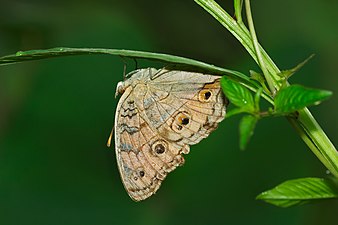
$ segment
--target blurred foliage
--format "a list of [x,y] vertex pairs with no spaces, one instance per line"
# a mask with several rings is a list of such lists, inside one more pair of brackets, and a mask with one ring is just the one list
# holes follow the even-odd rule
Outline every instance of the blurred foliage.
[[[139,224],[289,224],[337,224],[337,202],[327,201],[318,204],[282,209],[254,200],[257,194],[287,179],[310,176],[324,176],[325,169],[283,118],[261,120],[246,152],[238,150],[238,117],[225,120],[211,136],[192,148],[185,165],[169,175],[157,194],[146,201],[138,203],[132,202],[123,188],[118,172],[113,149],[108,149],[105,145],[111,129],[117,100],[113,98],[117,82],[123,79],[123,62],[119,57],[101,56],[79,56],[46,60],[2,67],[0,71],[0,224],[8,225]],[[197,59],[228,68],[248,73],[249,69],[259,70],[237,41],[209,15],[192,1],[131,1],[81,1],[3,0],[0,4],[0,55],[11,54],[19,50],[39,49],[59,46],[119,48],[163,52]],[[331,100],[311,110],[335,144],[338,137],[336,113],[338,109],[337,86],[338,28],[335,24],[338,19],[338,2],[331,0],[319,1],[311,0],[260,1],[252,3],[258,36],[265,48],[282,68],[289,68],[312,53],[316,54],[315,58],[291,78],[291,82],[334,91]],[[138,67],[161,66],[147,61],[138,61]],[[232,11],[232,1],[219,1],[226,10]],[[134,61],[127,61],[129,71],[135,68]]]

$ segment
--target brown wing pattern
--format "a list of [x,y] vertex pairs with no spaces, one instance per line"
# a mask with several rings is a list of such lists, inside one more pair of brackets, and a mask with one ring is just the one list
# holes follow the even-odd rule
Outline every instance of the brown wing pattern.
[[[224,118],[227,101],[220,89],[219,77],[179,71],[167,72],[146,84],[141,88],[129,86],[125,91],[119,102],[115,119],[115,146],[118,165],[124,186],[131,198],[136,201],[146,199],[157,191],[168,173],[184,163],[183,154],[188,154],[191,145],[195,144],[205,138],[216,128],[218,123]],[[182,83],[179,78],[185,80]]]

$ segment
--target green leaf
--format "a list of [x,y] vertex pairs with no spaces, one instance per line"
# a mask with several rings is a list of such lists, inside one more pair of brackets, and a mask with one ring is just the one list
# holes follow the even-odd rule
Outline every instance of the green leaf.
[[244,111],[247,112],[252,112],[252,114],[255,110],[253,97],[251,93],[248,89],[244,87],[238,82],[237,82],[225,77],[222,77],[221,81],[221,85],[222,89],[226,96],[230,101],[231,103],[240,108]]
[[311,105],[318,104],[322,101],[325,100],[332,95],[332,92],[324,90],[315,89],[309,88],[304,87],[300,85],[292,85],[280,90],[277,94],[274,101],[275,103],[275,109],[276,113],[287,114],[285,113],[290,113]]
[[311,55],[306,59],[293,68],[288,70],[284,70],[277,74],[279,76],[285,79],[286,81],[289,78],[300,69],[311,59],[314,57],[314,54]]
[[273,205],[281,207],[288,207],[296,205],[300,205],[311,201],[312,200],[316,200],[334,198],[338,198],[338,189],[337,185],[332,181],[328,179],[316,178],[301,178],[299,179],[289,180],[284,182],[272,189],[264,192],[257,196],[257,199],[262,200]]
[[253,135],[255,126],[258,120],[258,117],[251,115],[246,115],[241,119],[239,127],[240,137],[240,148],[241,150],[245,150],[246,147],[249,142],[249,141],[252,136]]
[[334,182],[328,179],[316,178],[302,178],[298,179],[290,180],[284,182],[272,189],[264,192],[257,196],[257,199],[262,200],[268,203],[281,207],[287,207],[304,204],[311,201],[315,200],[335,198],[338,198],[338,188]]

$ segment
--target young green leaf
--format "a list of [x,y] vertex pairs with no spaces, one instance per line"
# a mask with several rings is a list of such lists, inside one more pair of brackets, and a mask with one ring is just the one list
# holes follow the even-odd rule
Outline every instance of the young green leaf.
[[265,79],[264,79],[263,75],[253,70],[249,70],[250,76],[250,78],[257,81],[261,84],[265,83]]
[[253,97],[250,91],[237,82],[223,76],[221,80],[221,86],[223,91],[232,104],[240,108],[244,111],[247,112],[254,112],[255,110]]
[[318,104],[322,101],[325,100],[332,95],[332,92],[324,90],[315,89],[309,88],[304,87],[300,85],[292,85],[280,90],[277,94],[274,101],[275,103],[275,109],[276,113],[287,114],[285,113],[290,113],[311,105]]
[[264,192],[257,196],[257,199],[262,200],[268,203],[281,207],[287,207],[304,204],[312,200],[316,200],[334,198],[338,198],[338,187],[331,180],[319,178],[301,178],[284,182],[272,189]]
[[245,150],[246,147],[249,142],[249,141],[252,136],[253,135],[255,126],[258,120],[258,117],[251,115],[246,115],[241,119],[239,127],[240,139],[240,148],[241,150]]
[[285,79],[286,81],[289,78],[300,69],[311,59],[314,57],[314,54],[311,55],[306,59],[293,68],[288,70],[284,70],[282,71],[278,74],[277,75]]
[[270,90],[267,87],[265,81],[265,79],[262,74],[256,72],[252,70],[248,71],[250,72],[250,78],[253,80],[255,80],[260,83],[261,86],[266,93],[271,94]]

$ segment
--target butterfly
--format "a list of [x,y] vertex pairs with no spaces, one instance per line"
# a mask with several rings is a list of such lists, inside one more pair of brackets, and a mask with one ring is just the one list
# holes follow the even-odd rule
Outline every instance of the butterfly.
[[[178,70],[147,68],[133,71],[127,75],[128,79],[117,84],[116,95],[122,94],[116,109],[114,128],[115,147],[117,163],[123,184],[129,196],[135,201],[143,200],[154,194],[159,188],[162,182],[171,171],[184,164],[183,154],[189,154],[190,146],[196,144],[209,135],[225,117],[228,100],[220,89],[220,76]],[[112,133],[107,141],[110,146]]]

